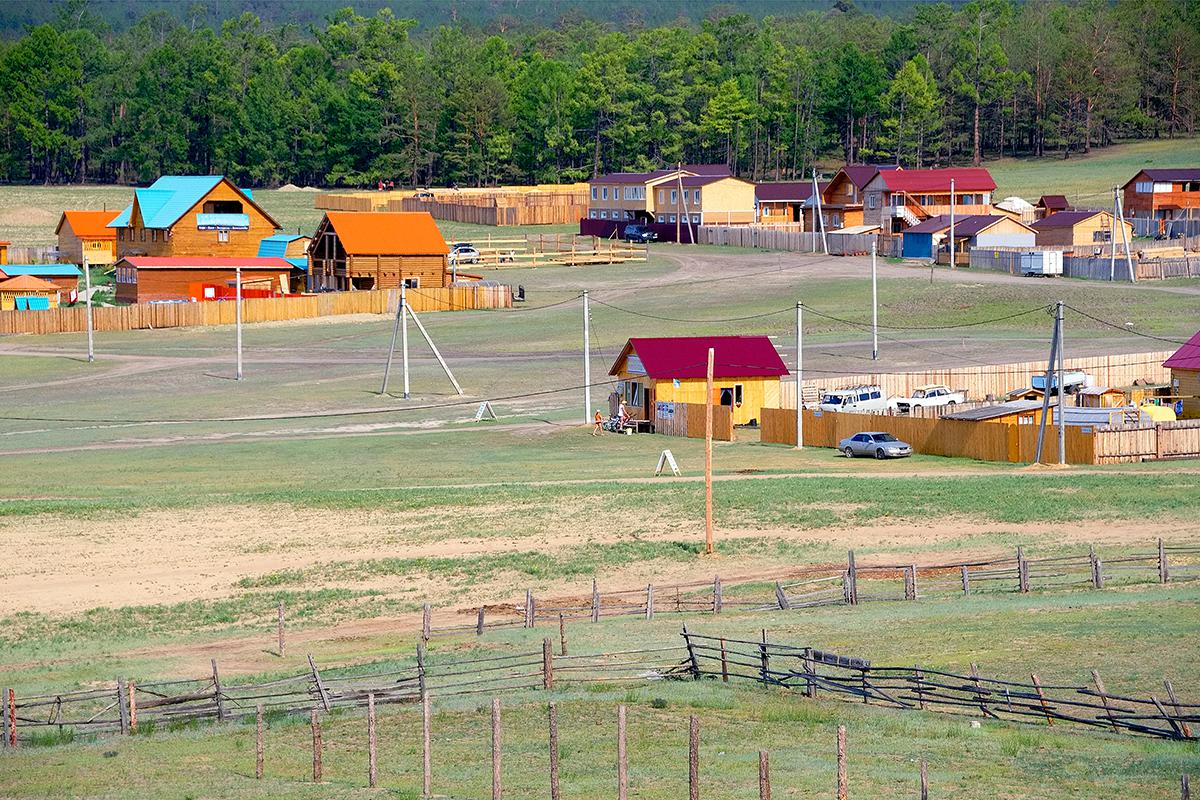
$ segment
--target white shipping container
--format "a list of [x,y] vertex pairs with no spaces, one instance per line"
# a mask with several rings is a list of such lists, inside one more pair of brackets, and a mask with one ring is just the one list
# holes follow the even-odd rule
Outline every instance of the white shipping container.
[[1056,250],[1026,252],[1020,255],[1021,273],[1026,276],[1033,275],[1047,276],[1063,274],[1063,252]]

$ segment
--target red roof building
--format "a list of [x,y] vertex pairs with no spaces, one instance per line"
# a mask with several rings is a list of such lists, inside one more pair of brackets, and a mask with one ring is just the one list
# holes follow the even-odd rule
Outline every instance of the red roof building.
[[1142,169],[1123,186],[1124,213],[1128,217],[1150,218],[1157,221],[1154,233],[1171,232],[1171,222],[1180,221],[1179,228],[1185,227],[1187,222],[1200,215],[1200,168],[1181,168],[1177,169]]
[[956,216],[993,215],[992,195],[996,185],[988,170],[981,168],[949,168],[945,169],[900,170],[881,171],[872,178],[863,191],[864,198],[863,223],[879,224],[884,232],[899,233],[932,217],[953,212]]
[[630,338],[609,370],[609,374],[619,379],[616,394],[635,418],[654,420],[658,404],[688,403],[704,405],[707,382],[707,358],[710,347],[714,352],[714,388],[710,403],[731,407],[734,424],[748,424],[760,418],[762,407],[779,407],[779,378],[789,373],[771,340],[765,336],[702,336],[698,337]]
[[[127,256],[117,261],[114,271],[117,301],[132,303],[212,300],[224,293],[224,287],[234,285],[240,267],[243,287],[270,291],[275,294],[289,292],[291,287],[292,264],[283,258],[235,257],[167,257]],[[218,288],[206,297],[205,286]]]
[[1171,370],[1172,382],[1172,393],[1181,396],[1183,418],[1193,419],[1200,418],[1200,330],[1164,362],[1163,366]]

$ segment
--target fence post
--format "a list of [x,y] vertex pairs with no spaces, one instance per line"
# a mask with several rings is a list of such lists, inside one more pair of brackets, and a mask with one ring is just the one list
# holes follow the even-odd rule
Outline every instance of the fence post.
[[771,800],[771,792],[769,766],[769,755],[767,751],[759,750],[759,794],[760,800]]
[[552,700],[548,705],[549,759],[551,800],[560,800],[559,761],[557,710],[556,705]]
[[318,783],[322,781],[322,754],[321,723],[316,708],[310,711],[310,722],[312,734],[312,765],[313,781]]
[[594,623],[599,621],[600,611],[600,597],[596,580],[593,578],[592,591],[592,601],[591,616]]
[[376,737],[376,722],[375,697],[374,693],[368,693],[368,700],[367,714],[368,732],[368,788],[375,788],[377,784]]
[[618,783],[618,800],[627,800],[628,792],[627,736],[627,710],[625,704],[620,704],[618,708],[617,753]]
[[908,578],[909,576],[908,587],[910,590],[910,594],[907,599],[915,601],[917,598],[917,567],[915,564],[908,567]]
[[1181,800],[1191,800],[1190,787],[1190,776],[1184,773],[1181,777],[1180,792],[1181,790]]
[[535,627],[534,622],[535,613],[534,604],[534,600],[531,591],[527,589],[525,607],[525,628],[531,628]]
[[136,687],[135,681],[129,679],[127,689],[127,696],[129,712],[129,723],[130,733],[135,733],[137,728],[137,710]]
[[493,698],[491,709],[492,734],[491,738],[492,758],[492,800],[502,800],[501,767],[501,708],[499,698]]
[[560,655],[564,657],[568,656],[568,650],[567,639],[564,614],[560,613],[559,618],[560,648]]
[[425,645],[418,641],[416,657],[417,661],[418,685],[419,694],[424,696],[427,690],[426,657]]
[[120,733],[124,735],[129,734],[129,711],[127,703],[126,683],[125,679],[118,677],[116,680],[116,696],[119,715]]
[[713,592],[713,614],[720,614],[723,606],[722,587],[721,581],[719,575],[714,577]]
[[775,588],[776,599],[779,609],[784,610],[790,610],[790,602],[779,581],[776,581]]
[[652,584],[648,584],[646,591],[646,603],[645,618],[648,622],[653,619],[654,611],[654,589]]
[[922,758],[920,762],[919,770],[920,774],[920,800],[928,800],[929,795],[928,768],[926,759]]
[[970,580],[968,568],[966,565],[961,565],[961,580],[963,592],[964,595],[970,595]]
[[844,725],[839,725],[837,729],[837,800],[848,800],[848,783],[846,757],[846,729]]
[[700,723],[698,717],[692,715],[689,721],[689,800],[699,800],[699,749]]
[[728,664],[727,651],[725,637],[720,637],[721,666],[722,678],[723,682],[728,683],[729,679]]
[[476,636],[483,636],[485,621],[485,606],[480,606],[478,610],[476,626]]
[[422,753],[423,797],[427,798],[431,796],[431,704],[428,691],[422,691]]
[[1106,712],[1106,714],[1114,732],[1121,732],[1117,722],[1113,717],[1105,687],[1097,670],[1092,670],[1091,673],[1095,684]]
[[423,642],[428,642],[430,638],[431,628],[431,607],[429,603],[424,603],[422,611],[422,622],[421,637]]
[[[1164,686],[1169,700],[1175,708],[1176,715],[1182,717],[1183,713],[1172,683],[1169,679],[1164,680]],[[1189,723],[1185,721],[1181,724],[1185,738],[1191,738],[1192,734]]]
[[16,699],[15,690],[10,687],[5,690],[4,700],[7,722],[7,735],[5,738],[9,747],[14,748],[18,747],[16,706]]
[[1039,698],[1040,703],[1046,716],[1048,726],[1053,726],[1054,722],[1049,710],[1039,677],[1035,674],[1031,673],[1031,679]]
[[848,550],[848,567],[847,571],[848,579],[848,592],[850,605],[857,605],[858,601],[857,584],[857,572],[856,568],[855,555],[853,550]]
[[285,657],[286,650],[285,633],[285,602],[281,600],[278,605],[277,614],[277,631],[278,653],[281,658]]
[[1094,546],[1089,546],[1089,561],[1091,572],[1092,585],[1094,589],[1098,589],[1102,588],[1099,577],[1098,568],[1098,558],[1096,554]]
[[920,665],[914,666],[914,680],[916,684],[916,691],[918,698],[918,707],[922,710],[926,710],[926,702],[924,696],[924,688],[923,675]]
[[1159,538],[1157,544],[1158,566],[1159,582],[1164,584],[1169,581],[1169,575],[1168,562],[1163,539]]
[[553,662],[552,644],[550,638],[546,637],[543,641],[543,688],[551,691],[554,687]]
[[1027,562],[1024,557],[1023,548],[1018,545],[1016,558],[1017,560],[1018,584],[1018,589],[1020,593],[1029,593],[1029,586]]
[[816,695],[816,678],[815,665],[812,659],[810,648],[805,648],[803,652],[803,660],[806,676],[806,684],[805,693],[808,698],[813,699]]
[[769,682],[769,659],[767,639],[767,635],[764,627],[762,630],[762,640],[759,646],[760,654],[761,679],[765,687]]
[[693,645],[691,641],[689,632],[685,622],[682,629],[682,636],[684,637],[690,663],[692,675],[694,680],[699,680],[700,676],[700,672],[698,663],[698,659]]
[[260,780],[263,778],[264,770],[264,734],[263,708],[261,704],[256,705],[256,718],[255,729],[256,733],[255,748],[256,765],[255,770],[255,777]]

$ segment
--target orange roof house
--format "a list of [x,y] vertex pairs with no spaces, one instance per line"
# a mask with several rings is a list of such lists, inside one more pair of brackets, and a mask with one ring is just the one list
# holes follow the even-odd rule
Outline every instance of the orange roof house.
[[115,262],[117,233],[115,228],[107,227],[120,212],[114,211],[97,211],[69,210],[62,213],[55,232],[58,238],[58,249],[62,260],[82,266],[85,255],[90,265],[107,265]]
[[431,214],[424,212],[347,212],[331,211],[326,213],[317,228],[310,246],[310,290],[352,290],[397,288],[403,283],[411,288],[446,286],[449,249]]
[[31,275],[20,275],[0,281],[0,310],[9,311],[16,309],[38,309],[57,308],[59,300],[59,287],[55,284]]

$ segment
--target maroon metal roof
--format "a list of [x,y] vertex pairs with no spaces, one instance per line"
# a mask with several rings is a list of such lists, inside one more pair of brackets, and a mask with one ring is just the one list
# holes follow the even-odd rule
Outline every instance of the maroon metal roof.
[[727,164],[685,164],[681,167],[684,171],[691,172],[697,175],[722,176],[729,176],[733,174]]
[[900,170],[900,166],[892,165],[848,164],[843,167],[842,170],[856,187],[861,191],[880,171]]
[[955,180],[955,192],[993,191],[996,185],[988,170],[983,168],[948,168],[943,169],[907,170],[886,170],[879,173],[886,187],[891,191],[920,192],[949,192],[951,179]]
[[1072,210],[1068,211],[1060,211],[1030,224],[1036,230],[1042,230],[1072,227],[1103,212],[1096,210],[1089,211],[1083,210]]
[[667,170],[657,170],[646,172],[621,172],[605,174],[589,180],[588,183],[603,184],[639,184],[668,175],[676,171],[672,169]]
[[1147,177],[1154,181],[1169,182],[1200,181],[1200,168],[1154,168],[1141,170]]
[[[954,227],[955,238],[974,236],[1001,221],[1012,217],[1000,215],[970,215],[956,217]],[[937,233],[948,230],[950,226],[950,215],[938,215],[906,229],[903,233]]]
[[1071,209],[1071,205],[1064,195],[1043,195],[1035,206],[1051,210],[1058,211],[1062,211]]
[[788,370],[768,336],[701,336],[690,337],[630,338],[608,373],[616,376],[620,364],[632,353],[640,359],[648,377],[658,380],[697,378],[706,378],[708,348],[714,348],[714,378],[761,377],[776,377],[789,374]]
[[[756,185],[755,194],[758,201],[789,201],[800,202],[807,201],[812,195],[812,181],[798,181],[796,182],[762,183]],[[830,182],[821,182],[817,184],[821,192],[825,190]]]
[[1200,370],[1200,330],[1164,362],[1163,366],[1170,369],[1193,370]]
[[[733,176],[726,174],[724,175],[707,175],[685,176],[681,180],[682,185],[686,187],[704,186]],[[666,185],[669,188],[672,184],[669,180]]]

